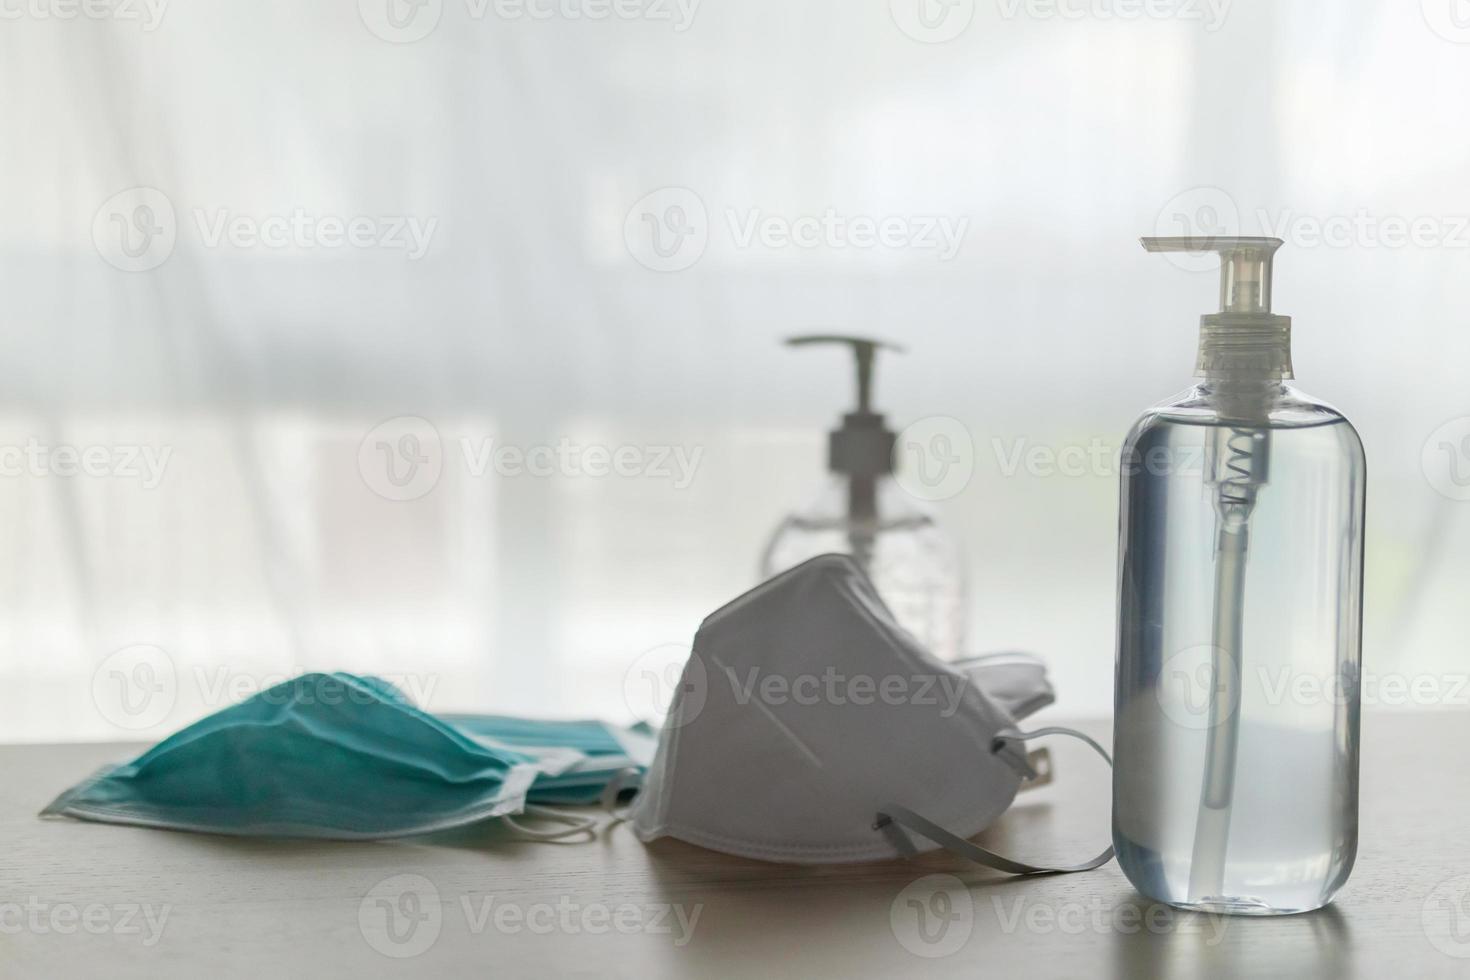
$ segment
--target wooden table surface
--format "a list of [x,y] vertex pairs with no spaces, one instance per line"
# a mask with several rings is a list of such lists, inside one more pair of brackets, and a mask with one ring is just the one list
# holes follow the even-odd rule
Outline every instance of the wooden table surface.
[[[62,788],[134,749],[119,745],[0,746],[0,977],[308,977],[417,975],[499,977],[825,976],[1088,977],[1263,976],[1470,977],[1470,786],[1464,762],[1470,741],[1470,712],[1365,716],[1360,850],[1355,872],[1333,905],[1317,913],[1269,920],[1185,914],[1146,902],[1113,865],[1085,874],[1014,880],[935,854],[914,862],[811,868],[762,864],[667,841],[645,847],[622,824],[609,827],[593,842],[552,844],[516,841],[494,825],[432,838],[386,843],[322,843],[243,840],[36,818],[36,812]],[[983,841],[1034,858],[1080,858],[1106,839],[1108,782],[1101,763],[1055,739],[1056,784],[1027,792]]]

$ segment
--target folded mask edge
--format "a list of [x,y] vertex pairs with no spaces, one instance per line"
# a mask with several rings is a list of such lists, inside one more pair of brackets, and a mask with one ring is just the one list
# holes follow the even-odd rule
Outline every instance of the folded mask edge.
[[833,552],[812,557],[773,576],[725,603],[704,617],[699,628],[700,631],[718,619],[724,619],[728,614],[771,591],[786,580],[814,566],[821,565],[834,565],[844,572],[855,573],[872,588],[871,583],[866,574],[851,556]]
[[383,840],[422,835],[456,828],[487,820],[524,812],[527,794],[539,771],[534,765],[520,764],[509,769],[495,799],[465,812],[448,817],[389,830],[355,831],[286,822],[223,827],[199,822],[141,814],[122,808],[76,800],[84,791],[120,767],[109,766],[61,795],[41,812],[41,817],[68,817],[88,821],[148,828],[176,830],[237,837],[266,837],[339,840]]
[[[808,845],[791,845],[726,836],[675,824],[667,824],[645,833],[635,826],[635,834],[646,843],[661,837],[668,837],[723,853],[776,863],[804,864],[855,863],[896,859],[903,856],[893,843],[878,829],[874,828],[875,839],[870,843],[826,846]],[[951,831],[968,840],[981,833],[999,817],[973,819],[969,825],[960,825]],[[941,845],[922,839],[914,841],[916,852],[923,853],[939,850]]]

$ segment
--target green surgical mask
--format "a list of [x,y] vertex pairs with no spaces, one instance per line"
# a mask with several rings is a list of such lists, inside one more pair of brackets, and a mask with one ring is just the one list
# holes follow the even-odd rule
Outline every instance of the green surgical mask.
[[[602,771],[615,762],[628,764],[612,729],[597,723],[530,722],[481,716],[434,717],[414,707],[396,688],[378,679],[335,673],[304,675],[260,693],[176,733],[131,762],[110,767],[64,793],[42,813],[96,821],[247,836],[367,839],[421,834],[524,813],[539,794],[547,802],[581,802],[583,793],[593,800],[615,773]],[[586,821],[573,821],[573,830],[532,835],[556,836],[586,828]],[[600,753],[608,765],[591,762]]]

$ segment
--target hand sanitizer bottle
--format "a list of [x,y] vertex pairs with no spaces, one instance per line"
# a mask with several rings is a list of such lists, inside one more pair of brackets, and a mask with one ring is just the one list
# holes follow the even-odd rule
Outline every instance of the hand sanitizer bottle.
[[874,360],[879,350],[902,351],[895,345],[863,337],[819,335],[790,338],[788,345],[847,344],[854,352],[857,375],[857,408],[844,416],[840,427],[829,434],[829,464],[832,477],[812,505],[783,519],[762,555],[760,571],[763,579],[823,553],[848,553],[862,565],[897,620],[937,657],[949,660],[960,658],[964,642],[964,578],[959,547],[929,512],[893,480],[895,433],[888,429],[883,416],[870,408]]
[[1360,696],[1359,692],[1365,460],[1359,436],[1339,411],[1291,386],[1290,318],[1271,313],[1272,258],[1281,241],[1273,238],[1143,239],[1148,251],[1215,251],[1221,256],[1221,311],[1201,318],[1197,385],[1143,414],[1124,445],[1120,511],[1119,624],[1115,700],[1113,834],[1120,865],[1134,886],[1148,898],[1187,908],[1239,914],[1283,914],[1323,907],[1348,878],[1356,855]]

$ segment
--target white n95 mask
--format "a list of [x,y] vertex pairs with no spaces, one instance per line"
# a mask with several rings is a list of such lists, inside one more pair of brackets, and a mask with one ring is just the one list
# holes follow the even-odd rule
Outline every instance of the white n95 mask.
[[944,847],[976,861],[1016,873],[1089,869],[1110,860],[1111,848],[1091,861],[1071,868],[1043,868],[1009,860],[966,841],[1006,811],[1024,780],[1038,776],[1020,742],[1055,729],[1021,735],[1013,723],[1053,700],[1040,662],[1023,655],[1000,655],[949,665],[930,655],[897,623],[858,564],[844,555],[825,555],[784,572],[711,614],[700,627],[661,734],[657,752],[629,813],[636,835],[646,842],[666,835],[719,851],[763,860],[816,864],[884,859]]

